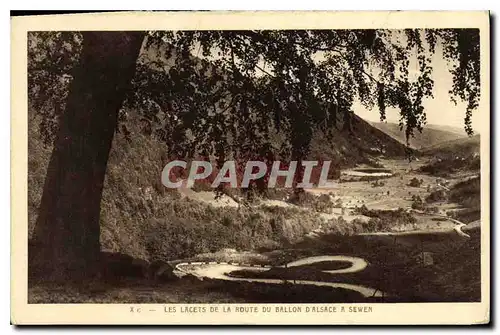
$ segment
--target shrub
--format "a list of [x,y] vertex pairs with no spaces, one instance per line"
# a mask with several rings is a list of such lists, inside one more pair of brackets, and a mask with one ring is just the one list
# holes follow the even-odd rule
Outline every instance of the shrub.
[[341,208],[343,207],[343,203],[341,199],[342,198],[337,198],[334,203],[333,206],[333,208]]
[[435,206],[429,207],[428,205],[425,209],[425,212],[428,213],[434,214],[439,212],[439,208]]
[[302,191],[298,192],[297,192],[290,196],[289,201],[289,202],[298,206],[308,207],[312,207],[316,200],[316,196],[308,192]]
[[371,219],[375,219],[375,221],[371,222],[369,226],[365,224],[364,228],[368,229],[367,227],[375,227],[377,231],[385,230],[389,229],[394,226],[405,224],[412,224],[416,222],[416,220],[411,214],[407,212],[402,208],[395,210],[372,210],[368,209],[364,204],[360,207],[356,207],[353,213],[370,217]]
[[192,188],[193,191],[198,192],[207,191],[207,192],[215,190],[211,187],[211,184],[203,180],[195,180],[195,181]]
[[376,180],[375,182],[371,183],[371,186],[374,187],[380,187],[385,186],[385,183],[382,181]]
[[327,213],[331,213],[332,208],[333,204],[329,195],[325,194],[323,194],[318,197],[317,198],[315,203],[314,204],[314,209],[318,212]]
[[302,192],[294,194],[289,201],[294,204],[299,206],[311,208],[318,212],[329,213],[331,212],[331,209],[336,205],[332,201],[330,195],[326,194],[322,194],[318,196],[312,194],[307,192]]
[[446,194],[444,190],[436,190],[438,191],[431,192],[425,199],[426,202],[429,203],[437,202],[446,200]]
[[411,208],[414,209],[420,210],[424,210],[425,206],[425,205],[420,196],[413,195],[412,197],[412,201]]
[[420,180],[415,177],[411,179],[408,185],[408,186],[413,187],[420,187],[423,182],[423,181],[421,178]]

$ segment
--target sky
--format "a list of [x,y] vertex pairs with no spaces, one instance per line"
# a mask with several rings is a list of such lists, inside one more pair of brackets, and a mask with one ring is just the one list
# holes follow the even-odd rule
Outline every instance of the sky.
[[[439,39],[436,45],[435,52],[432,56],[432,66],[433,68],[432,77],[434,81],[434,98],[425,100],[423,104],[426,112],[427,124],[440,125],[444,125],[464,129],[464,122],[466,107],[466,103],[459,101],[456,106],[450,99],[449,91],[452,87],[452,76],[450,72],[450,68],[443,56],[443,49]],[[354,102],[353,110],[357,115],[366,120],[376,122],[380,122],[380,114],[378,108],[374,107],[372,110],[368,110],[358,102]],[[386,113],[386,118],[387,122],[399,123],[399,110],[395,108],[387,108]],[[479,128],[480,117],[479,110],[475,110],[472,115],[472,127],[474,132],[478,132]],[[410,75],[418,75],[418,65],[416,61],[410,61]],[[273,71],[260,60],[259,66],[267,71],[271,72]],[[401,38],[402,32],[396,32],[392,35],[395,40]],[[208,58],[218,58],[216,48]],[[323,60],[322,52],[317,52],[317,58]],[[199,54],[199,48],[195,47],[192,51],[197,50],[196,56],[202,58]],[[266,75],[258,71],[257,71],[257,75]],[[411,68],[413,63],[414,69]]]
[[[434,81],[434,98],[425,100],[424,104],[427,120],[427,124],[445,125],[464,129],[464,122],[466,107],[466,103],[458,101],[457,105],[450,101],[449,91],[452,87],[452,76],[447,62],[443,59],[442,48],[437,45],[436,52],[432,58],[432,62],[433,70],[432,77]],[[355,103],[353,109],[356,114],[366,120],[376,122],[380,121],[380,116],[378,108],[368,110],[359,103]],[[399,123],[399,109],[391,108],[386,109],[387,122]],[[475,110],[472,115],[472,127],[476,133],[479,128],[480,117],[479,110]]]

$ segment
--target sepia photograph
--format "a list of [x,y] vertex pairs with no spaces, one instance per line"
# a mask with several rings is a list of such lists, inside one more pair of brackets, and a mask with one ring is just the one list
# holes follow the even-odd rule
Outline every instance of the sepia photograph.
[[[111,305],[122,310],[121,319],[148,316],[137,323],[191,323],[188,318],[223,318],[220,323],[245,323],[244,314],[253,315],[250,323],[306,323],[323,318],[325,324],[372,322],[385,306],[393,311],[415,308],[428,313],[441,302],[478,308],[478,314],[462,319],[466,324],[489,322],[489,13],[476,11],[465,15],[442,12],[443,22],[437,23],[440,13],[401,12],[396,20],[384,21],[382,13],[337,13],[338,28],[326,14],[310,13],[301,29],[298,13],[242,13],[182,13],[121,13],[83,25],[77,23],[92,14],[52,16],[75,17],[75,26],[60,24],[45,30],[42,24],[12,26],[20,47],[13,73],[13,90],[20,90],[18,110],[13,103],[13,145],[23,147],[13,165],[13,208],[19,203],[21,216],[12,215],[12,259],[23,265],[13,265],[12,283],[24,293],[12,297],[25,308],[62,308]],[[161,26],[161,15],[185,20],[188,14],[195,23]],[[142,16],[142,23],[123,30],[111,22],[127,23],[126,15]],[[19,322],[45,323],[44,315],[25,312]],[[418,323],[438,323],[448,317],[444,308]],[[371,14],[371,24],[339,24],[354,19],[368,21]],[[218,26],[224,19],[249,23]],[[147,26],[151,18],[158,18],[158,24]],[[415,23],[403,20],[415,14]],[[281,26],[266,23],[280,19]],[[251,25],[260,14],[261,24]],[[14,87],[14,75],[21,85]],[[45,320],[58,320],[55,314]]]

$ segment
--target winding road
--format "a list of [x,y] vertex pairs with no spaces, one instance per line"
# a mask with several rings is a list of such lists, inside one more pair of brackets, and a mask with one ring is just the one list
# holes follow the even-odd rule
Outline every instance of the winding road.
[[[269,271],[272,267],[269,265],[260,265],[219,262],[185,262],[176,264],[175,269],[179,272],[185,275],[192,275],[202,279],[206,278],[237,282],[249,282],[273,284],[284,284],[284,279],[246,278],[231,276],[231,272],[244,270],[256,272],[262,272]],[[469,225],[467,225],[459,221],[445,216],[435,215],[435,217],[440,217],[445,218],[455,223],[454,228],[438,231],[428,231],[386,232],[359,234],[360,236],[371,237],[381,237],[385,236],[391,238],[396,242],[413,245],[413,244],[432,243],[442,244],[444,240],[454,243],[465,240],[470,239],[470,235],[466,233],[461,229]],[[326,262],[347,262],[351,264],[346,268],[320,271],[330,274],[341,274],[361,272],[369,265],[365,259],[357,257],[342,255],[323,255],[300,259],[275,268],[291,268]],[[349,290],[357,292],[366,297],[383,297],[388,295],[377,289],[361,285],[345,283],[328,282],[307,280],[294,280],[292,284],[301,285],[310,285],[320,287],[328,287]],[[480,226],[480,222],[473,222],[471,229],[476,229]]]
[[[201,278],[206,278],[230,281],[238,281],[262,283],[275,284],[283,284],[284,280],[278,279],[250,278],[234,277],[230,275],[231,272],[245,270],[257,272],[262,272],[267,271],[272,267],[267,265],[261,265],[241,264],[221,262],[188,262],[184,263],[180,263],[175,266],[176,270],[184,274],[189,274]],[[364,259],[356,257],[339,255],[333,256],[329,256],[325,255],[305,258],[289,263],[284,266],[278,266],[281,268],[297,267],[322,262],[348,262],[352,265],[347,268],[331,270],[322,270],[322,272],[333,274],[341,274],[358,272],[364,270],[368,264]],[[300,285],[311,285],[321,287],[327,287],[344,289],[358,292],[365,297],[379,297],[388,296],[380,290],[360,285],[344,283],[327,282],[304,280],[294,280],[293,284]]]

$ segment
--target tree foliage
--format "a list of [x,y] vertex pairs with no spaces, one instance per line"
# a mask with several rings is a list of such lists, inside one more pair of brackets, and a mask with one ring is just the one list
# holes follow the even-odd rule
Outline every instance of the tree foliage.
[[70,82],[72,79],[72,72],[79,59],[82,45],[82,38],[81,34],[70,32],[33,32],[28,34],[28,98],[29,110],[38,116],[41,123],[40,129],[42,137],[47,144],[53,141],[58,128],[58,122],[60,117],[64,110]]
[[[441,49],[454,79],[450,94],[451,101],[466,101],[465,130],[472,135],[471,115],[478,107],[480,95],[479,29],[408,29],[404,30],[284,30],[262,31],[150,31],[145,40],[130,93],[120,119],[125,120],[130,110],[141,114],[144,124],[144,131],[162,139],[167,143],[170,155],[177,157],[215,156],[220,163],[229,157],[243,160],[254,158],[273,158],[302,159],[307,156],[314,129],[352,132],[352,107],[357,102],[369,109],[377,108],[383,121],[387,107],[394,107],[400,110],[400,125],[409,141],[415,130],[421,131],[426,122],[425,99],[433,98],[432,54]],[[30,107],[40,115],[45,138],[51,140],[67,94],[67,84],[72,78],[72,69],[79,57],[82,37],[79,32],[30,32],[29,45],[29,87]],[[127,131],[120,125],[116,131]],[[340,120],[343,127],[337,129]]]

